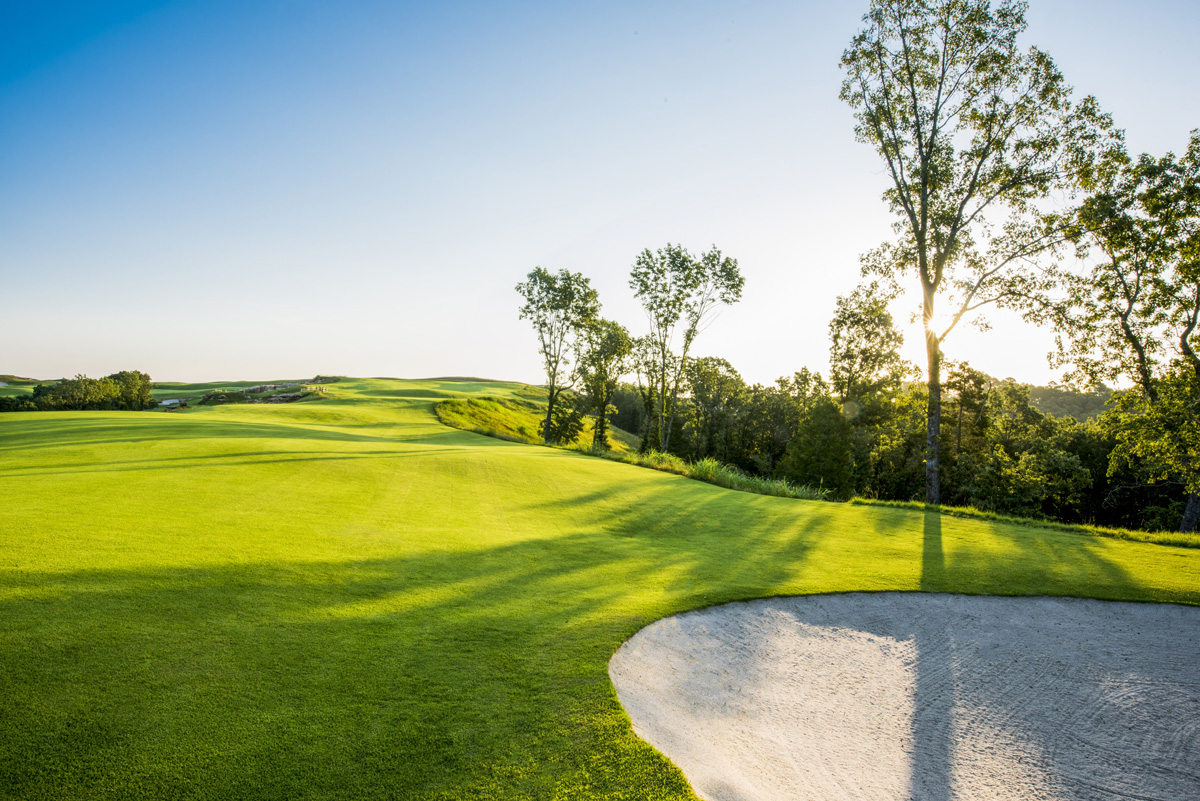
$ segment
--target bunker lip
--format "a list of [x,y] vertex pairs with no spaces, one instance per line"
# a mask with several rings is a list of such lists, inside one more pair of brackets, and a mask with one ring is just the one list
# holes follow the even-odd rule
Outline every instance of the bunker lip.
[[1178,801],[1200,798],[1200,624],[1200,607],[1040,597],[1020,598],[888,592],[774,598],[712,607],[660,620],[635,634],[610,660],[609,674],[637,733],[678,765],[701,798],[722,801],[789,798],[836,799],[1026,800],[1143,799]]

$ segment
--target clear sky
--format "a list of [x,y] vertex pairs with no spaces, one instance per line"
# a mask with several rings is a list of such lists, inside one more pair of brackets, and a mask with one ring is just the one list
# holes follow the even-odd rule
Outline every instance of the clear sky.
[[[636,253],[674,241],[698,252],[714,244],[739,261],[747,282],[744,297],[700,336],[694,353],[726,357],[751,383],[827,364],[827,324],[836,298],[858,283],[858,255],[890,236],[889,218],[879,197],[887,182],[874,152],[853,140],[851,112],[838,99],[840,54],[859,27],[867,2],[440,2],[259,0],[0,2],[0,372],[46,378],[140,368],[159,380],[269,379],[326,373],[399,376],[468,375],[539,382],[540,366],[532,330],[518,318],[515,286],[534,265],[584,272],[598,289],[605,313],[640,335],[647,327],[626,283]],[[1133,152],[1181,151],[1200,120],[1200,3],[1032,0],[1026,42],[1048,50],[1079,94],[1094,93],[1123,127]],[[1055,376],[1044,363],[1050,337],[995,314],[992,333],[955,332],[944,351],[990,373],[1042,384]],[[907,330],[909,358],[923,362],[919,331]]]

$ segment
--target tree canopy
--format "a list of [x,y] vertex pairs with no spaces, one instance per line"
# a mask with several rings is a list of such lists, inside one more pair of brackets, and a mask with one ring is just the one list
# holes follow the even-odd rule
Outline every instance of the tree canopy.
[[[740,300],[744,282],[736,260],[723,255],[716,245],[696,258],[681,246],[669,243],[655,252],[646,249],[638,256],[632,269],[629,284],[642,305],[650,324],[648,342],[656,360],[654,397],[659,450],[666,451],[669,447],[675,415],[675,407],[691,347],[699,333],[710,321],[720,305],[729,305]],[[678,335],[680,351],[677,358],[672,352]]]
[[519,312],[519,319],[530,319],[537,335],[549,392],[547,412],[543,427],[545,442],[557,442],[559,437],[555,432],[563,426],[555,424],[555,409],[563,390],[573,386],[579,377],[570,369],[572,352],[576,339],[583,328],[598,316],[600,308],[598,294],[582,274],[563,270],[554,274],[539,266],[529,273],[526,280],[515,287],[525,301]]
[[[1025,268],[1027,260],[1062,238],[1038,224],[1036,202],[1087,172],[1113,136],[1110,122],[1091,97],[1073,103],[1069,87],[1049,56],[1037,48],[1021,49],[1017,39],[1026,27],[1024,1],[1004,0],[994,7],[986,0],[874,0],[863,19],[865,25],[842,55],[842,99],[854,109],[858,140],[873,147],[884,163],[891,184],[882,197],[896,216],[896,239],[864,256],[864,272],[890,279],[914,273],[921,292],[928,375],[926,501],[939,503],[940,374],[943,340],[963,318],[983,306],[1019,296],[1033,277]],[[948,314],[938,316],[939,298],[949,302]]]

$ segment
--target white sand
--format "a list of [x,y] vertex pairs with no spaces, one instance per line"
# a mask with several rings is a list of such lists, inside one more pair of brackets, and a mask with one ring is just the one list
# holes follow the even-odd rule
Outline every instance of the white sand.
[[678,765],[701,798],[722,801],[813,799],[818,801],[885,799],[1021,801],[1200,800],[1200,608],[1051,598],[1005,598],[896,593],[796,597],[731,604],[660,620],[637,633],[612,657],[609,674],[638,734]]

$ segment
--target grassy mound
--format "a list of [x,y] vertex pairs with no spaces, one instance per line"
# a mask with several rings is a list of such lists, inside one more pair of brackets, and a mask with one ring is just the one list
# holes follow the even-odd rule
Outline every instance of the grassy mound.
[[862,590],[912,590],[1074,596],[1200,604],[1200,551],[908,509],[789,500],[742,492],[562,450],[514,444],[445,427],[432,412],[436,400],[478,392],[519,401],[521,385],[342,379],[334,399],[314,404],[195,407],[168,415],[109,412],[12,413],[0,422],[0,762],[0,797],[15,799],[501,799],[528,798],[693,799],[679,771],[635,736],[607,678],[607,660],[625,638],[655,619],[705,605],[763,596]]
[[[438,419],[443,423],[452,427],[509,441],[531,444],[542,444],[543,440],[539,432],[546,410],[545,391],[532,387],[519,398],[483,397],[448,399],[438,404],[435,409]],[[620,429],[610,427],[609,440],[611,449],[619,455],[636,451],[639,438]],[[590,449],[593,437],[594,421],[588,417],[582,432],[572,445]]]
[[[749,475],[709,457],[692,464],[672,454],[656,452],[638,453],[638,436],[610,427],[610,451],[596,451],[592,449],[593,421],[589,420],[580,436],[567,447],[582,453],[680,475],[726,488],[773,496],[811,500],[823,500],[828,493],[807,487],[793,485],[783,479],[766,479]],[[538,428],[546,409],[543,394],[541,402],[528,399],[482,398],[453,399],[440,402],[435,408],[438,419],[448,426],[512,442],[531,444],[543,444]]]

